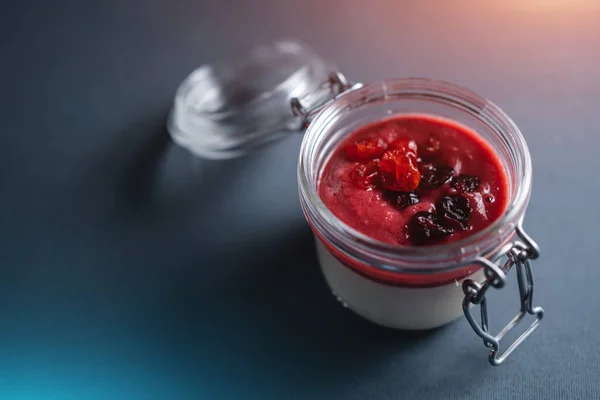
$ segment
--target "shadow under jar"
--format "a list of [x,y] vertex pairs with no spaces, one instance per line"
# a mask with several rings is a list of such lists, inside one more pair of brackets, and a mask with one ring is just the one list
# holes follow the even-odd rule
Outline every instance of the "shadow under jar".
[[[174,141],[200,157],[218,159],[236,157],[252,151],[292,132],[304,132],[297,172],[301,207],[314,234],[319,262],[326,280],[338,300],[365,319],[387,327],[410,330],[435,328],[451,322],[464,314],[472,328],[490,350],[489,361],[498,366],[538,327],[543,316],[543,309],[533,306],[533,276],[530,261],[539,256],[538,246],[523,232],[522,223],[531,192],[531,158],[524,138],[510,118],[494,104],[466,89],[448,83],[425,79],[399,79],[352,85],[335,69],[302,43],[289,41],[257,48],[237,63],[205,65],[192,72],[179,87],[167,125]],[[466,127],[489,145],[505,170],[508,200],[502,215],[480,231],[454,241],[432,246],[404,246],[378,241],[352,228],[334,215],[319,195],[319,186],[325,166],[345,139],[358,129],[375,122],[405,115],[420,115],[443,119]],[[519,290],[520,311],[496,336],[489,332],[486,293],[490,288],[503,288],[510,269],[515,269]],[[501,352],[500,340],[528,314],[536,316],[534,322],[513,342]],[[480,322],[476,320],[471,311],[473,305],[480,305]]]

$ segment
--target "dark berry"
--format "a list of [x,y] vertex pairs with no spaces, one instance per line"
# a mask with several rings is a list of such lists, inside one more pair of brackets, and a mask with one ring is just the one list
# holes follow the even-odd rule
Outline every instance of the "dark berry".
[[453,234],[454,230],[440,223],[440,222],[434,213],[423,211],[415,214],[410,220],[407,227],[407,238],[416,245],[424,245],[430,242],[438,240],[446,236]]
[[417,159],[417,161],[419,165],[420,169],[421,167],[428,168],[433,167],[434,161],[433,157],[427,156],[419,156]]
[[345,151],[347,156],[351,161],[364,162],[379,158],[387,148],[387,144],[382,138],[370,138],[359,141],[351,142],[345,146]]
[[380,180],[379,160],[374,160],[364,164],[359,164],[351,171],[350,176],[351,180],[355,183],[357,187],[364,189],[374,188],[377,187]]
[[400,210],[412,205],[416,204],[420,201],[418,195],[414,192],[398,192],[387,190],[384,193],[384,197],[387,201]]
[[449,181],[454,175],[454,169],[450,167],[446,166],[436,166],[438,167],[430,166],[424,167],[422,169],[423,171],[420,182],[419,187],[426,189],[434,189],[439,187],[443,185]]
[[405,192],[412,191],[418,187],[421,177],[420,173],[416,165],[416,158],[401,150],[393,149],[385,152],[382,157],[380,163],[380,169],[382,182],[384,187],[391,190]]
[[450,184],[451,187],[462,193],[474,192],[479,187],[480,181],[478,177],[470,175],[460,175],[457,177],[453,178]]
[[471,213],[472,209],[467,198],[460,195],[448,195],[441,198],[437,207],[438,216],[439,215],[450,222],[458,223],[463,230],[469,229],[468,220]]
[[433,159],[431,157],[423,156],[419,156],[421,157],[417,158],[417,162],[418,168],[422,176],[427,174],[433,171],[435,168]]

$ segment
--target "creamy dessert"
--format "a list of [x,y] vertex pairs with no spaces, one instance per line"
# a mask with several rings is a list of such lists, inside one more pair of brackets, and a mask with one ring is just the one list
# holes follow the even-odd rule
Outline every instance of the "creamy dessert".
[[[508,200],[508,181],[502,163],[491,147],[476,132],[455,122],[427,115],[405,115],[376,122],[361,128],[349,135],[333,153],[321,172],[318,189],[322,200],[335,216],[352,228],[377,241],[403,246],[426,246],[436,251],[434,246],[458,241],[487,227],[504,213]],[[460,281],[476,274],[484,275],[475,268],[463,268],[453,272],[418,276],[382,272],[374,274],[372,269],[355,261],[318,239],[317,247],[320,261],[327,281],[340,300],[358,314],[383,325],[406,329],[426,329],[442,325],[462,315],[461,302],[463,296]]]

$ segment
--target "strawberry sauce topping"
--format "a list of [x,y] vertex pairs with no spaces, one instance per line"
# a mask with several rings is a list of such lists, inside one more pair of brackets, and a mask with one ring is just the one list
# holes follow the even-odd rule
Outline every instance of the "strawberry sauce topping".
[[391,118],[365,126],[350,135],[334,153],[323,170],[319,186],[319,193],[326,206],[339,218],[353,228],[377,240],[408,246],[422,246],[453,242],[481,230],[501,216],[507,206],[508,186],[506,174],[499,158],[483,138],[468,128],[451,121],[423,115],[414,115]]

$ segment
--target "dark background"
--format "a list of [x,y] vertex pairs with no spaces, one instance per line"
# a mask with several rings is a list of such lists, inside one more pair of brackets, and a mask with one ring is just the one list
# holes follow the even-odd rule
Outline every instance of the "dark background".
[[[600,349],[598,237],[600,74],[600,9],[594,0],[414,1],[271,0],[203,1],[24,1],[0,2],[0,400],[111,399],[402,399],[600,399]],[[211,162],[195,158],[171,142],[163,125],[177,85],[196,67],[208,61],[233,59],[251,46],[291,36],[308,42],[356,82],[414,75],[442,79],[464,85],[502,106],[520,126],[530,146],[534,164],[534,188],[525,226],[542,247],[542,258],[535,262],[537,302],[547,310],[543,325],[502,368],[490,367],[485,349],[463,320],[429,333],[400,333],[370,325],[339,306],[326,288],[316,262],[311,235],[297,202],[296,163],[301,135],[293,136],[257,154],[231,161]],[[510,288],[492,295],[496,329],[516,311],[515,293]]]

